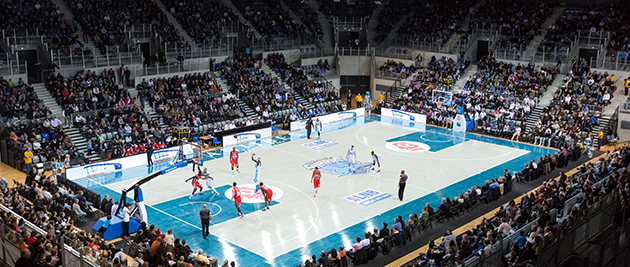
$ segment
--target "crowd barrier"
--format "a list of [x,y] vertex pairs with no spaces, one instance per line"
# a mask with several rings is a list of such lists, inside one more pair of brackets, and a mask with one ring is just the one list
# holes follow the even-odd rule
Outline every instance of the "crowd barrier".
[[[5,264],[5,266],[16,267],[21,267],[19,266],[15,266],[15,262],[20,256],[20,252],[19,247],[24,245],[20,235],[17,234],[12,230],[3,224],[0,228],[0,245],[2,252],[2,260]],[[95,264],[82,256],[82,252],[77,251],[65,243],[65,236],[60,239],[61,248],[61,255],[59,255],[64,267],[99,267]],[[42,236],[46,236],[47,232],[30,222],[3,205],[0,205],[0,211],[10,214],[19,221],[23,221],[24,231],[31,232],[35,231]]]
[[427,120],[426,116],[427,115],[408,112],[397,110],[386,108],[381,108],[381,116],[388,117],[397,118],[415,122],[415,123],[419,123],[426,124],[426,120]]
[[[146,153],[135,155],[103,162],[66,169],[66,177],[72,181],[94,176],[100,175],[140,166],[148,165]],[[178,153],[178,147],[173,147],[154,151],[152,156],[153,162],[159,162],[174,159]],[[183,149],[185,154],[189,154],[194,153],[191,145],[185,144]]]
[[[356,108],[358,109],[349,110],[317,117],[312,117],[314,123],[318,118],[321,122],[323,126],[324,125],[339,121],[350,119],[362,118],[365,114],[365,108]],[[305,124],[306,126],[307,119],[296,121],[291,122],[290,127],[290,131],[296,131],[305,129]]]

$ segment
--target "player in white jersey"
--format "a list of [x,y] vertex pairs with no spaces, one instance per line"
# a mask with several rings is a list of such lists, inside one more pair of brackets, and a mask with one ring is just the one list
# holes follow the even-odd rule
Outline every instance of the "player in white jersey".
[[315,124],[315,130],[316,130],[318,135],[318,139],[320,139],[321,133],[323,128],[322,123],[319,118],[317,118]]
[[[353,145],[351,145],[351,147],[348,151],[346,156],[347,162],[348,160],[349,171],[353,171],[351,172],[355,173],[356,153],[356,152]],[[352,168],[349,167],[352,166]]]
[[378,168],[377,173],[380,172],[380,167],[381,155],[376,153],[373,151],[371,151],[371,155],[373,159],[373,165],[372,170],[376,169],[374,168],[375,164]]
[[202,173],[202,178],[206,180],[207,187],[212,190],[218,195],[219,193],[212,187],[212,183],[213,177],[212,178],[208,172],[207,168],[204,168],[204,171]]
[[259,181],[259,166],[261,165],[261,161],[260,157],[255,156],[255,153],[252,153],[252,157],[251,158],[255,163],[255,172],[254,183],[258,183]]

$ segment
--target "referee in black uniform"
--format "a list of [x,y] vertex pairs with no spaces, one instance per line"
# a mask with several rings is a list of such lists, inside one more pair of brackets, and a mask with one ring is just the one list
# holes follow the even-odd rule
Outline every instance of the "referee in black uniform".
[[200,212],[200,216],[202,228],[202,234],[204,239],[206,239],[206,236],[209,235],[209,223],[211,219],[211,214],[209,210],[207,209],[207,205],[205,204],[204,203],[203,208]]
[[150,141],[149,141],[146,146],[147,161],[147,165],[150,166],[154,165],[153,164],[152,155],[154,150],[153,149],[153,143]]
[[313,127],[313,123],[312,118],[308,118],[308,119],[305,124],[305,128],[307,132],[307,139],[310,139],[311,132]]
[[398,196],[401,202],[402,200],[403,202],[403,197],[404,191],[406,184],[406,182],[408,178],[403,169],[401,172],[401,173],[398,185]]

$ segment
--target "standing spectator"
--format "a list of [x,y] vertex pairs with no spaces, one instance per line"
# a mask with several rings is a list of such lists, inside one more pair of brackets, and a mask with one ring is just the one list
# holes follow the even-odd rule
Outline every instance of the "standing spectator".
[[355,95],[356,107],[356,108],[360,108],[362,104],[363,98],[360,93],[357,93],[356,97]]
[[27,147],[25,152],[24,153],[25,169],[27,173],[31,170],[33,157],[33,154],[30,147]]
[[352,109],[351,108],[352,93],[351,90],[348,90],[347,97],[347,101],[346,99],[348,109]]
[[147,164],[148,166],[152,166],[153,164],[152,155],[154,150],[153,149],[153,145],[151,141],[148,141],[147,145],[146,146],[147,160]]
[[398,184],[398,196],[401,201],[403,200],[403,196],[406,183],[408,176],[406,175],[404,170],[402,170]]
[[202,234],[204,239],[206,239],[206,236],[209,235],[209,222],[211,219],[211,214],[209,210],[207,209],[207,205],[205,204],[204,203],[203,208],[200,212],[200,218],[202,226]]
[[129,209],[130,205],[128,202],[123,209],[122,231],[123,232],[122,235],[124,237],[128,237],[129,235],[129,225],[130,215],[130,211]]

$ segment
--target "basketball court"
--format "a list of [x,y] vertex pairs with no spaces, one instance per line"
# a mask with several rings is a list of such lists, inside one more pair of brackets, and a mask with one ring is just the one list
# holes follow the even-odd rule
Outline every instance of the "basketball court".
[[[232,174],[228,155],[232,147],[204,153],[204,166],[214,178],[213,184],[219,195],[207,189],[189,199],[192,188],[190,182],[183,182],[194,174],[189,166],[158,177],[142,186],[149,223],[154,224],[164,232],[171,228],[177,238],[184,239],[192,249],[202,248],[206,253],[219,259],[234,259],[238,266],[294,266],[313,255],[340,245],[348,248],[358,236],[375,228],[381,228],[382,222],[393,224],[395,217],[399,215],[406,219],[410,213],[420,213],[427,202],[437,209],[442,197],[453,197],[502,174],[504,169],[519,171],[531,160],[556,151],[551,149],[466,133],[453,133],[451,130],[376,116],[365,116],[326,125],[319,141],[315,132],[308,140],[304,131],[236,146],[239,153],[240,173]],[[139,167],[105,175],[76,181],[99,194],[120,198],[121,191],[148,174],[167,166],[167,161],[148,167]],[[274,190],[272,208],[262,212],[263,202],[261,192],[254,193],[254,163],[250,160],[253,152],[262,159],[259,179]],[[201,225],[198,213],[205,203],[212,212],[210,236],[204,240],[201,233]],[[243,194],[241,208],[245,216],[239,219],[231,199],[231,183],[236,181]],[[315,165],[322,171],[321,187],[315,199],[310,178]],[[351,145],[355,146],[358,163],[354,172],[349,173],[345,156]],[[409,175],[403,201],[398,200],[397,182],[402,169]],[[381,172],[371,171],[372,163],[371,150],[381,155]]]

